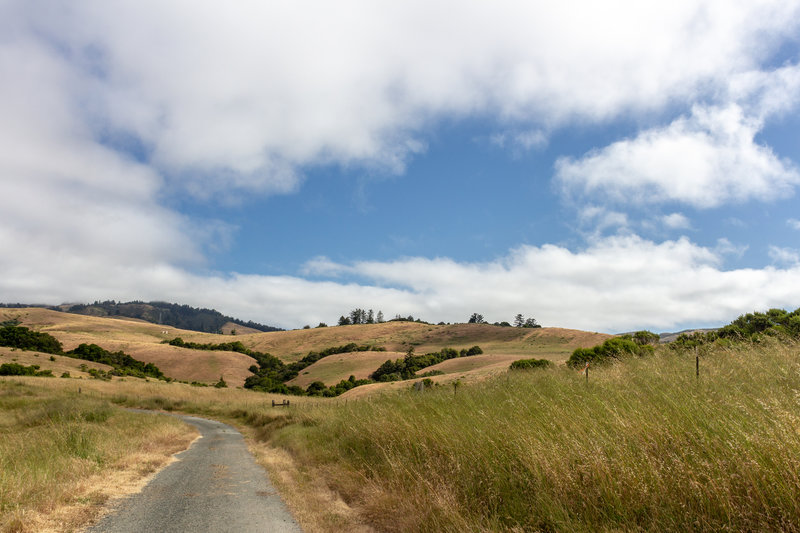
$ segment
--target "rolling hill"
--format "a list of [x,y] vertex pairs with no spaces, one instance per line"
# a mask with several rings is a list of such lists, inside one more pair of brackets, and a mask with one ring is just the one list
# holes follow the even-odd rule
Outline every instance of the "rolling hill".
[[[185,349],[161,343],[178,337],[196,343],[221,343],[236,340],[252,350],[271,353],[287,363],[297,361],[310,352],[351,343],[373,345],[387,350],[336,354],[322,359],[305,369],[290,383],[305,387],[315,380],[332,385],[353,375],[358,379],[366,377],[388,359],[399,359],[412,347],[417,355],[437,351],[445,347],[460,349],[480,345],[484,355],[449,360],[424,370],[439,370],[445,375],[435,377],[435,381],[482,379],[486,376],[505,371],[513,360],[532,357],[548,359],[558,363],[565,361],[575,348],[593,346],[603,342],[610,335],[558,328],[516,328],[479,324],[433,325],[411,322],[389,322],[377,324],[328,327],[287,331],[253,332],[236,325],[237,335],[223,335],[184,330],[125,317],[101,317],[75,314],[40,308],[1,308],[0,321],[16,319],[24,326],[53,335],[69,350],[83,343],[93,343],[112,351],[121,350],[142,361],[155,364],[168,376],[181,380],[214,383],[222,376],[232,386],[241,386],[251,373],[248,369],[256,362],[251,357],[237,352]],[[392,388],[394,384],[375,384],[364,390]],[[40,357],[42,369],[47,369],[48,358]]]

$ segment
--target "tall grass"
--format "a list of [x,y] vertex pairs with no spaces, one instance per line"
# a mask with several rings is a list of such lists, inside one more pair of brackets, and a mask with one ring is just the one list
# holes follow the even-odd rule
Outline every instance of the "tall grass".
[[566,369],[513,373],[505,377],[473,386],[443,387],[422,393],[398,393],[337,407],[293,411],[292,422],[273,433],[273,442],[290,450],[298,460],[319,474],[352,505],[359,507],[377,529],[388,531],[720,531],[800,531],[800,359],[797,346],[774,344],[717,350],[702,357],[700,379],[695,379],[693,355],[662,354],[602,368],[593,368],[587,385],[583,376]]
[[[190,433],[180,421],[167,417],[157,417],[132,413],[118,409],[105,400],[77,393],[77,386],[68,391],[63,387],[65,380],[47,380],[39,378],[0,379],[0,531],[30,531],[39,529],[41,518],[56,509],[76,503],[101,504],[106,496],[84,484],[94,475],[110,473],[121,468],[130,468],[145,473],[157,466],[149,461],[163,461],[163,457],[154,458],[147,455],[146,451],[163,446],[179,448],[191,440]],[[61,527],[68,529],[86,519],[86,515],[61,517]],[[130,460],[142,463],[130,465]]]

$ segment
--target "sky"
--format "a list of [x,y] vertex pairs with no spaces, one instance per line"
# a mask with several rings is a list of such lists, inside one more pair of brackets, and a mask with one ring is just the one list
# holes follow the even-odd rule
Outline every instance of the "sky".
[[800,0],[640,2],[384,1],[75,1],[0,0],[0,301],[51,304],[105,300],[161,300],[215,309],[238,318],[286,328],[329,323],[356,307],[438,322],[465,322],[475,311],[491,322],[510,321],[519,313],[544,325],[608,332],[715,327],[752,311],[800,306]]

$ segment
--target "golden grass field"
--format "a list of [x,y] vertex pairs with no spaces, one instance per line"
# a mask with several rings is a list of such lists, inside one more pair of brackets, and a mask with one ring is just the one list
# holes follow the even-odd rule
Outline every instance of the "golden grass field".
[[398,352],[383,352],[368,351],[364,352],[354,352],[330,355],[318,361],[304,370],[294,379],[288,382],[289,385],[297,385],[307,389],[309,384],[315,381],[321,381],[329,386],[334,385],[343,379],[348,379],[351,374],[357,379],[365,379],[388,359],[395,359],[402,358],[405,354]]

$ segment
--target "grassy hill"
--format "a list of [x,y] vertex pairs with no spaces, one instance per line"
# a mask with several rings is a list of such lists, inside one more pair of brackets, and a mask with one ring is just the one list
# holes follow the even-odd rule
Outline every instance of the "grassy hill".
[[[110,351],[121,350],[139,360],[157,365],[165,375],[182,380],[215,383],[222,375],[231,386],[240,386],[251,373],[247,370],[254,362],[252,358],[234,352],[187,350],[167,345],[162,342],[191,332],[129,318],[96,317],[66,313],[40,308],[25,308],[21,309],[0,309],[0,321],[15,319],[23,326],[50,334],[62,342],[65,350],[70,350],[83,343],[96,344]],[[214,337],[231,338],[218,335],[210,335]],[[42,363],[42,369],[49,368]]]
[[[316,380],[331,385],[352,375],[359,379],[367,376],[388,359],[398,359],[412,347],[417,354],[437,351],[445,347],[460,349],[480,345],[485,354],[470,361],[453,360],[437,365],[433,369],[445,372],[449,378],[479,379],[507,368],[511,361],[525,357],[544,358],[563,363],[575,348],[592,346],[602,342],[608,335],[557,328],[515,328],[478,324],[433,325],[410,322],[390,322],[378,324],[330,327],[288,331],[258,332],[233,324],[226,325],[238,333],[234,336],[183,330],[126,317],[101,317],[65,313],[43,308],[0,308],[0,321],[16,319],[24,326],[53,335],[69,350],[83,343],[93,343],[113,351],[121,350],[139,360],[157,365],[165,375],[181,380],[214,383],[222,376],[232,386],[241,386],[250,374],[248,368],[256,362],[245,354],[226,351],[190,350],[161,343],[179,337],[188,342],[217,344],[237,340],[252,350],[271,353],[287,363],[297,361],[310,352],[350,343],[369,344],[385,348],[387,352],[355,352],[330,356],[308,367],[290,383],[304,387]],[[387,384],[380,384],[370,389],[393,388]]]
[[93,362],[89,362],[64,356],[51,356],[51,354],[32,351],[26,351],[5,347],[0,347],[0,364],[9,363],[15,363],[26,366],[39,365],[42,370],[50,370],[54,376],[58,377],[67,371],[71,377],[80,377],[87,378],[91,377],[89,373],[81,369],[81,365],[86,365],[90,368],[95,368],[107,372],[113,369],[111,366],[100,363]]

